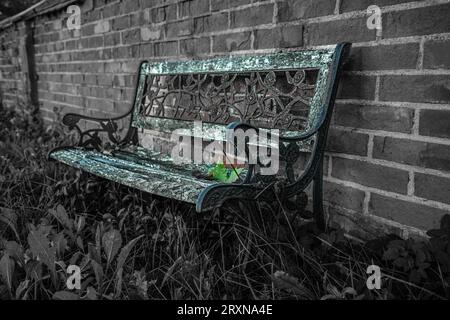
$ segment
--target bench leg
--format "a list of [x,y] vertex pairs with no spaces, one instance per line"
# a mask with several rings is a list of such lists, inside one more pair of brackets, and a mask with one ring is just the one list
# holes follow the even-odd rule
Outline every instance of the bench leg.
[[326,228],[326,223],[325,214],[323,206],[323,157],[321,159],[314,177],[313,180],[313,206],[314,218],[319,229],[325,232]]

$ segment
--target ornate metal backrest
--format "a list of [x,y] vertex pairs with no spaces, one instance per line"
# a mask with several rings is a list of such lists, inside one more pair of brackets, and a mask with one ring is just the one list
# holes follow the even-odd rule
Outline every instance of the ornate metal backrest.
[[329,96],[333,82],[331,69],[337,46],[329,49],[290,52],[253,56],[238,56],[204,60],[150,63],[144,61],[140,67],[140,71],[134,106],[132,125],[138,128],[169,131],[174,129],[191,127],[194,119],[208,123],[222,126],[238,120],[262,128],[281,128],[282,137],[295,137],[298,133],[318,129],[326,116]]

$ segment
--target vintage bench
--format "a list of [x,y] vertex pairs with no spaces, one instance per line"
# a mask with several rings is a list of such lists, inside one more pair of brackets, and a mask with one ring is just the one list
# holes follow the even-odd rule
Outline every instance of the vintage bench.
[[[229,199],[257,200],[274,201],[276,196],[283,202],[296,197],[313,181],[313,211],[317,224],[323,228],[325,223],[322,199],[322,176],[323,156],[341,68],[351,46],[347,42],[325,49],[250,56],[238,56],[204,60],[149,63],[144,62],[140,65],[134,102],[130,110],[122,116],[103,119],[70,113],[64,116],[63,123],[71,129],[76,129],[79,134],[78,146],[60,147],[49,152],[49,158],[113,181],[154,194],[195,204],[199,213],[219,207]],[[280,158],[279,174],[266,176],[259,174],[258,164],[247,164],[238,181],[231,183],[218,182],[207,177],[210,164],[175,164],[169,153],[151,149],[140,142],[139,135],[147,129],[167,137],[175,129],[192,129],[194,120],[202,120],[209,132],[191,134],[197,139],[226,141],[226,128],[235,130],[252,128],[259,131],[274,128],[279,129],[277,150]],[[120,136],[118,121],[128,122],[124,134]],[[304,168],[299,168],[299,162],[304,163],[304,154],[311,154]]]

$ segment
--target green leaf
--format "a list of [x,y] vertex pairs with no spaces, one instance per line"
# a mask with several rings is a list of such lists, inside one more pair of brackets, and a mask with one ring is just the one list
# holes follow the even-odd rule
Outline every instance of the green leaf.
[[239,177],[239,175],[243,170],[243,168],[228,168],[222,163],[220,163],[209,169],[208,174],[215,180],[222,182],[228,183],[232,183],[236,181]]
[[1,259],[0,260],[0,275],[10,291],[11,293],[12,291],[12,284],[15,265],[14,261],[10,258],[9,254],[5,253]]
[[110,266],[109,265],[117,254],[122,245],[122,238],[119,231],[113,229],[105,233],[102,238],[102,242],[103,248],[105,252],[107,260],[107,266]]

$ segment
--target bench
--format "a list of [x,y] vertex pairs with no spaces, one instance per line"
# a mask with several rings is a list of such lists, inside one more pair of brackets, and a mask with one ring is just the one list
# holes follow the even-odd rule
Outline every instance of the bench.
[[[277,198],[286,203],[297,196],[313,182],[313,209],[315,221],[323,229],[326,224],[323,208],[322,191],[324,151],[342,64],[348,54],[351,44],[342,43],[325,49],[296,51],[252,56],[235,56],[214,59],[150,63],[146,61],[140,63],[134,101],[129,111],[119,117],[101,118],[70,113],[63,116],[63,124],[78,132],[79,140],[76,146],[59,147],[49,152],[49,158],[113,181],[153,194],[194,204],[197,212],[203,212],[217,208],[230,199],[273,201]],[[200,139],[203,148],[206,142],[227,142],[230,138],[229,132],[245,131],[252,129],[259,134],[266,133],[269,138],[261,141],[246,140],[245,151],[246,163],[237,175],[238,179],[232,183],[211,179],[211,164],[197,162],[180,164],[167,149],[174,148],[168,137],[175,130],[180,131],[194,141]],[[262,175],[262,170],[267,164],[260,161],[250,163],[249,147],[268,148],[270,154],[277,154],[280,168],[276,174]],[[233,159],[225,168],[236,173]],[[144,142],[149,132],[154,135],[148,145]],[[199,132],[194,126],[202,121],[203,130]],[[300,167],[299,162],[305,163],[305,154],[310,156],[304,167]]]

